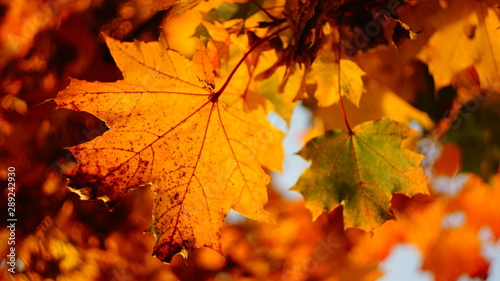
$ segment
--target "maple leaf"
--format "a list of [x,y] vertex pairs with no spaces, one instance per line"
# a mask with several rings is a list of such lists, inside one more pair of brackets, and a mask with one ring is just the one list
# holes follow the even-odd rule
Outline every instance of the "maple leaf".
[[308,83],[312,83],[317,85],[314,95],[318,102],[318,106],[323,107],[338,103],[341,96],[345,97],[358,107],[362,95],[365,91],[363,85],[362,77],[365,73],[355,62],[344,59],[339,59],[339,49],[334,49],[336,38],[340,36],[337,30],[333,29],[328,25],[323,28],[326,38],[323,48],[318,52],[317,57],[311,66],[311,69],[307,76]]
[[434,77],[435,85],[437,89],[450,84],[456,75],[472,66],[476,69],[482,88],[498,91],[499,87],[500,59],[494,50],[500,49],[500,40],[498,34],[498,29],[500,21],[494,4],[487,1],[453,1],[448,8],[434,19],[437,30],[432,36],[418,55],[418,57],[429,65],[429,70]]
[[314,95],[318,101],[318,106],[325,107],[339,102],[340,94],[350,100],[354,105],[359,106],[361,96],[364,91],[362,77],[366,73],[354,62],[349,60],[341,59],[340,62],[333,62],[320,55],[318,57],[311,66],[311,70],[308,76],[308,81],[318,84]]
[[493,177],[491,186],[483,182],[479,176],[469,173],[469,180],[457,197],[450,201],[448,208],[452,211],[463,211],[466,215],[467,224],[477,231],[478,231],[484,226],[488,225],[491,229],[495,238],[500,238],[500,210],[498,207],[498,203],[500,199],[500,176],[498,173]]
[[113,83],[86,82],[73,79],[70,84],[56,99],[59,107],[89,112],[103,119],[111,129],[99,138],[70,149],[81,162],[69,175],[71,186],[86,199],[103,199],[112,205],[119,201],[127,191],[140,185],[152,183],[152,189],[156,193],[152,224],[148,230],[158,239],[152,253],[162,260],[169,262],[174,255],[180,251],[186,253],[196,248],[205,246],[221,252],[219,228],[231,208],[249,218],[260,221],[271,222],[271,217],[262,207],[267,201],[266,185],[271,180],[262,169],[256,155],[260,148],[257,143],[265,145],[259,138],[266,129],[256,123],[245,113],[220,101],[212,90],[213,74],[210,61],[202,44],[191,62],[175,51],[168,49],[165,41],[145,43],[141,42],[121,43],[106,36],[106,42],[117,65],[123,73],[124,79]]
[[303,173],[297,184],[293,189],[302,193],[306,201],[306,207],[310,209],[315,220],[325,210],[330,212],[341,204],[344,208],[344,220],[346,228],[355,227],[368,231],[372,231],[384,222],[394,216],[388,212],[392,193],[400,193],[410,196],[417,194],[427,194],[426,177],[419,166],[423,156],[400,147],[401,142],[413,132],[403,124],[384,118],[377,121],[365,122],[353,128],[352,132],[341,130],[332,130],[308,142],[299,155],[308,160],[312,160],[312,166]]
[[435,281],[458,280],[461,275],[466,274],[473,278],[477,277],[483,280],[487,279],[489,264],[481,254],[481,244],[475,232],[468,228],[459,228],[457,229],[452,229],[440,232],[433,246],[429,249],[429,253],[425,258],[422,269],[433,271],[435,276]]

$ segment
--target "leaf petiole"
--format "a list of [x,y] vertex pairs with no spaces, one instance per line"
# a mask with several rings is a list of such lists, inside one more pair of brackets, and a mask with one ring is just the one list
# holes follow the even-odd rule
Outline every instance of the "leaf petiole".
[[233,69],[220,89],[211,96],[210,99],[211,102],[216,102],[225,89],[229,84],[234,75],[241,65],[245,60],[251,52],[252,52],[259,46],[263,43],[267,41],[271,38],[275,36],[289,27],[287,26],[284,27],[257,41],[253,44],[250,48],[243,56]]
[[[340,63],[341,58],[340,45],[337,45],[338,65],[337,78],[338,86],[339,102],[341,109],[345,125],[350,135],[353,135],[353,132],[349,124],[345,109],[341,92],[341,61]],[[339,33],[340,35],[340,31],[339,29]]]

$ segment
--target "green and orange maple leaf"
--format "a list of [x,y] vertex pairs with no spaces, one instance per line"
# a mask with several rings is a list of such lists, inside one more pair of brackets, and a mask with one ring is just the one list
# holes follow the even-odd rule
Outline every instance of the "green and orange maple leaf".
[[72,79],[71,84],[56,97],[58,107],[89,112],[104,120],[111,129],[91,142],[69,148],[81,162],[69,175],[69,185],[86,199],[102,199],[112,205],[119,201],[129,190],[141,185],[151,184],[156,195],[152,223],[149,230],[157,239],[153,254],[168,263],[177,252],[185,253],[204,246],[221,252],[219,229],[231,208],[251,219],[272,223],[272,217],[262,208],[267,201],[266,187],[270,179],[262,168],[258,159],[259,151],[266,145],[261,136],[275,133],[260,123],[254,121],[251,116],[219,100],[213,89],[213,72],[211,63],[202,44],[191,61],[174,51],[169,50],[165,41],[145,43],[141,42],[121,43],[106,36],[106,42],[117,65],[123,73],[124,79],[113,83],[88,82]]
[[394,216],[389,212],[392,193],[400,193],[410,196],[417,194],[427,194],[426,177],[419,165],[423,157],[415,153],[400,147],[402,141],[411,135],[412,131],[404,124],[384,118],[377,121],[365,122],[353,128],[352,132],[344,130],[332,130],[310,141],[299,154],[307,160],[312,160],[312,166],[304,172],[294,189],[302,193],[306,202],[306,207],[310,209],[315,220],[325,210],[330,212],[340,205],[344,206],[344,223],[346,228],[355,227],[371,232],[387,220]]

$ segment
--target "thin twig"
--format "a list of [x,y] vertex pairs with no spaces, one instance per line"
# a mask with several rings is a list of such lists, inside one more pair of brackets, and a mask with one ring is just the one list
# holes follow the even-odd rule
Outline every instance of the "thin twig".
[[280,20],[272,15],[257,2],[254,0],[249,0],[255,5],[268,16],[271,20],[275,22],[279,21]]

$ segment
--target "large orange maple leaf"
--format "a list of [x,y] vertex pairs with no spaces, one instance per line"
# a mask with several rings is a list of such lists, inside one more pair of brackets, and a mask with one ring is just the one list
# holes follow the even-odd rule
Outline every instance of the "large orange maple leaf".
[[163,261],[169,262],[177,252],[186,254],[193,249],[205,246],[221,252],[219,228],[231,208],[249,218],[260,221],[271,222],[271,216],[262,208],[267,201],[266,185],[271,180],[261,167],[257,155],[263,145],[262,136],[272,133],[243,112],[220,101],[213,89],[213,69],[202,45],[192,60],[188,60],[177,52],[169,49],[164,41],[146,43],[142,42],[122,43],[106,36],[106,42],[118,66],[123,73],[125,79],[111,83],[88,82],[73,79],[68,87],[60,92],[56,100],[58,107],[89,112],[104,120],[111,129],[93,141],[69,148],[81,162],[68,176],[70,180],[69,185],[85,199],[102,199],[112,206],[130,190],[140,185],[151,184],[156,195],[152,222],[149,230],[157,239],[153,254]]

